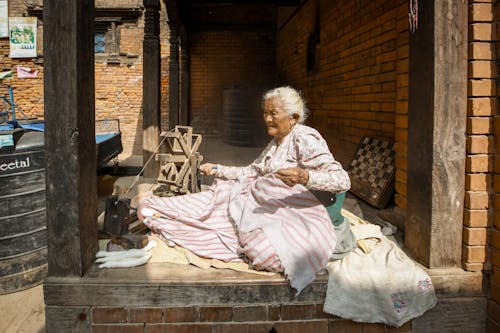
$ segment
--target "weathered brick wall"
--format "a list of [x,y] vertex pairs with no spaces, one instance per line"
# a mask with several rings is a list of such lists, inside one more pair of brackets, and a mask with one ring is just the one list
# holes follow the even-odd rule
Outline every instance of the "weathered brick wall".
[[[120,40],[120,51],[137,56],[126,59],[120,64],[108,64],[102,61],[97,61],[95,67],[95,93],[96,119],[115,118],[120,120],[124,150],[123,157],[133,154],[142,155],[142,65],[144,20],[142,16],[135,22],[127,22],[118,25]],[[12,80],[5,81],[14,87],[15,101],[28,117],[34,117],[43,118],[44,109],[43,104],[43,58],[33,59],[9,59],[9,38],[1,38],[0,43],[0,71],[15,69],[16,65],[26,66],[39,71],[37,78],[19,79],[15,73]],[[162,119],[168,119],[168,63],[169,47],[168,40],[169,32],[164,1],[161,1],[160,34],[162,65]],[[9,16],[27,16],[27,10],[23,0],[11,0],[9,4]],[[38,47],[38,54],[43,55],[43,22],[38,20],[39,26],[37,39]],[[6,89],[0,88],[0,94],[6,94]],[[108,1],[108,5],[113,5],[113,1]],[[120,5],[120,0],[114,3]]]
[[268,333],[274,328],[276,333],[302,332],[326,333],[332,332],[369,332],[373,333],[386,332],[402,333],[411,332],[411,321],[399,328],[390,327],[382,324],[367,324],[357,323],[323,313],[321,304],[271,304],[255,305],[246,305],[233,306],[197,306],[164,308],[158,307],[123,308],[119,307],[95,307],[91,309],[92,333],[118,332],[139,333],[174,332],[206,332],[235,333],[239,332]]
[[463,268],[472,271],[492,271],[491,286],[488,303],[488,332],[500,332],[500,263],[500,238],[499,234],[500,222],[498,211],[500,207],[500,161],[498,153],[500,130],[500,120],[497,115],[497,97],[498,93],[496,81],[498,70],[498,64],[497,60],[500,56],[498,49],[496,28],[500,10],[500,6],[493,1],[479,0],[469,0],[469,52],[467,128],[466,189],[464,215],[463,246]]
[[[43,65],[34,59],[28,58],[18,59],[20,58],[13,59],[9,57],[9,38],[0,38],[0,71],[5,71],[12,70],[15,76],[10,80],[4,80],[3,82],[13,87],[15,103],[18,104],[20,109],[29,117],[43,117]],[[9,17],[20,17],[26,15],[26,6],[22,0],[14,0],[8,2],[9,12]],[[38,76],[34,78],[18,79],[16,72],[16,66],[19,65],[38,71]],[[42,40],[42,22],[38,19],[37,54],[42,54],[43,45]],[[7,88],[2,86],[0,89],[0,96],[7,95]]]
[[[336,158],[346,167],[351,160],[362,137],[369,136],[395,141],[397,174],[396,179],[396,204],[402,208],[406,207],[406,161],[408,78],[408,1],[395,1],[381,0],[368,2],[356,0],[354,1],[311,1],[305,2],[300,10],[293,12],[288,11],[279,15],[277,60],[280,78],[301,90],[305,95],[311,114],[309,123],[320,131],[329,144]],[[317,60],[315,69],[307,72],[307,47],[309,35],[314,29],[317,9],[319,3],[320,41],[316,48]]]
[[190,34],[190,97],[191,124],[198,133],[207,134],[221,135],[224,125],[222,117],[223,113],[223,93],[224,87],[253,83],[267,85],[275,81],[275,42],[270,31],[237,30],[229,28],[228,30],[207,30],[195,31]]

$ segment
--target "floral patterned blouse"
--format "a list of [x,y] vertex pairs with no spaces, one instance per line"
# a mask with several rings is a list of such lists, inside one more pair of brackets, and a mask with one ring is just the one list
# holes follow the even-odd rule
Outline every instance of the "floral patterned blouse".
[[282,140],[281,144],[277,143],[276,138],[271,141],[260,155],[253,163],[245,167],[225,166],[217,165],[217,177],[228,179],[237,179],[241,177],[251,177],[267,175],[276,171],[281,168],[294,167],[301,167],[309,172],[309,180],[306,187],[311,190],[316,190],[332,192],[344,192],[350,189],[350,180],[348,175],[339,162],[335,160],[330,151],[326,142],[317,130],[305,125],[297,124],[292,129],[290,133]]

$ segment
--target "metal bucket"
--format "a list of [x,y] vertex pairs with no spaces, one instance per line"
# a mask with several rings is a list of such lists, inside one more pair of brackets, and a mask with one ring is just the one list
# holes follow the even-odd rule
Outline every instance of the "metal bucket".
[[41,283],[47,272],[47,244],[45,198],[45,156],[43,132],[25,131],[13,147],[0,147],[0,294],[13,292],[31,287]]

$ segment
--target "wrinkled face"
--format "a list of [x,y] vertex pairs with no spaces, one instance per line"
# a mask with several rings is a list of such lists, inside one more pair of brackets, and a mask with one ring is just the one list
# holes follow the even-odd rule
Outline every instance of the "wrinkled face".
[[293,126],[297,123],[298,115],[291,116],[286,112],[284,108],[284,104],[281,98],[276,97],[264,101],[264,108],[263,113],[264,119],[269,135],[274,137],[280,142],[291,130]]

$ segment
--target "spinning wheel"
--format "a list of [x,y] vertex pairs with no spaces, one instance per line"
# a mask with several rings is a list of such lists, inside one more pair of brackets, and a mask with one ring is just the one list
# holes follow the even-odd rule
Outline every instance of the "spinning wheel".
[[160,162],[160,169],[158,182],[167,186],[166,191],[179,194],[192,193],[200,192],[199,175],[198,169],[203,157],[197,152],[202,140],[202,135],[192,133],[192,127],[188,126],[176,126],[174,131],[163,132],[159,135],[166,138],[166,153],[156,153],[156,160]]

